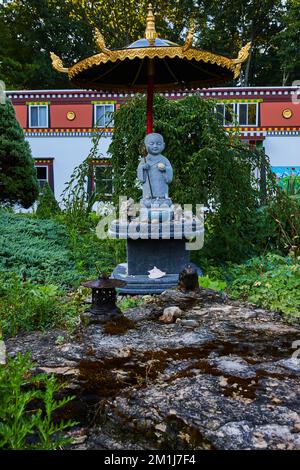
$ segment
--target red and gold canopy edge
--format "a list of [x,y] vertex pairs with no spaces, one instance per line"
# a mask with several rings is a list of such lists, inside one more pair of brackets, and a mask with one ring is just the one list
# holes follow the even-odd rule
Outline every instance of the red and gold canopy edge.
[[150,4],[148,10],[145,38],[139,40],[125,48],[116,50],[110,50],[106,47],[104,39],[99,30],[95,29],[95,41],[100,53],[82,60],[68,68],[64,67],[62,60],[51,51],[52,64],[54,69],[59,72],[68,74],[69,78],[74,84],[95,89],[125,91],[143,91],[147,89],[147,74],[143,69],[147,69],[149,62],[152,61],[156,70],[155,75],[155,90],[194,88],[211,85],[237,78],[240,74],[242,64],[248,59],[251,43],[246,44],[240,51],[237,58],[233,59],[202,50],[192,48],[194,26],[192,25],[189,31],[184,45],[179,45],[158,37],[155,27],[155,18]]

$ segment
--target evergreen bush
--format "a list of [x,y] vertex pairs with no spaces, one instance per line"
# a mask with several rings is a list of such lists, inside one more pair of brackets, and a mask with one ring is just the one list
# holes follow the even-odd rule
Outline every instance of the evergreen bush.
[[48,183],[46,182],[43,187],[41,194],[40,194],[36,211],[36,217],[43,219],[49,219],[56,214],[60,212],[60,208],[56,200],[53,192]]
[[29,144],[25,140],[24,133],[16,119],[14,109],[10,101],[6,100],[5,104],[0,104],[0,204],[19,204],[25,208],[29,208],[38,197],[39,188],[30,148]]

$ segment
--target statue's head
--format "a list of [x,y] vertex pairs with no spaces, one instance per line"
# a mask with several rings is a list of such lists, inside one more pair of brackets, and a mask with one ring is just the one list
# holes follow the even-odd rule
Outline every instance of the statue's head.
[[158,155],[164,150],[165,146],[164,140],[162,136],[163,135],[161,135],[157,133],[150,133],[152,134],[148,134],[145,138],[145,146],[148,153],[152,155]]

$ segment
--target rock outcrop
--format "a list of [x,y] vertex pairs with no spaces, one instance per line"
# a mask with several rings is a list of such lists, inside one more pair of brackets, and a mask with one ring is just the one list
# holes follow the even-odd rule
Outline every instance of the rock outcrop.
[[[67,416],[80,421],[80,426],[71,432],[75,439],[74,448],[85,449],[300,449],[300,360],[293,357],[293,343],[300,338],[300,328],[283,320],[281,315],[263,310],[249,304],[234,302],[215,292],[201,289],[198,293],[184,293],[174,290],[169,290],[139,307],[128,310],[123,327],[114,324],[80,327],[75,335],[70,336],[62,331],[26,334],[7,341],[8,354],[30,351],[38,370],[56,374],[69,384],[67,391],[76,394],[76,398],[65,412]],[[159,319],[167,307],[179,307],[182,311],[180,318],[174,314],[174,323],[165,323]]]

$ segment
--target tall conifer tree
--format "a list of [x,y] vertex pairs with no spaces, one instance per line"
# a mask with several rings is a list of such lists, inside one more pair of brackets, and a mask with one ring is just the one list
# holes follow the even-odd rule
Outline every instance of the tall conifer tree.
[[39,192],[39,188],[30,148],[29,144],[25,140],[23,132],[19,124],[16,119],[14,109],[10,101],[6,100],[4,104],[0,104],[0,204],[19,204],[25,208],[29,208],[33,204],[37,197]]

